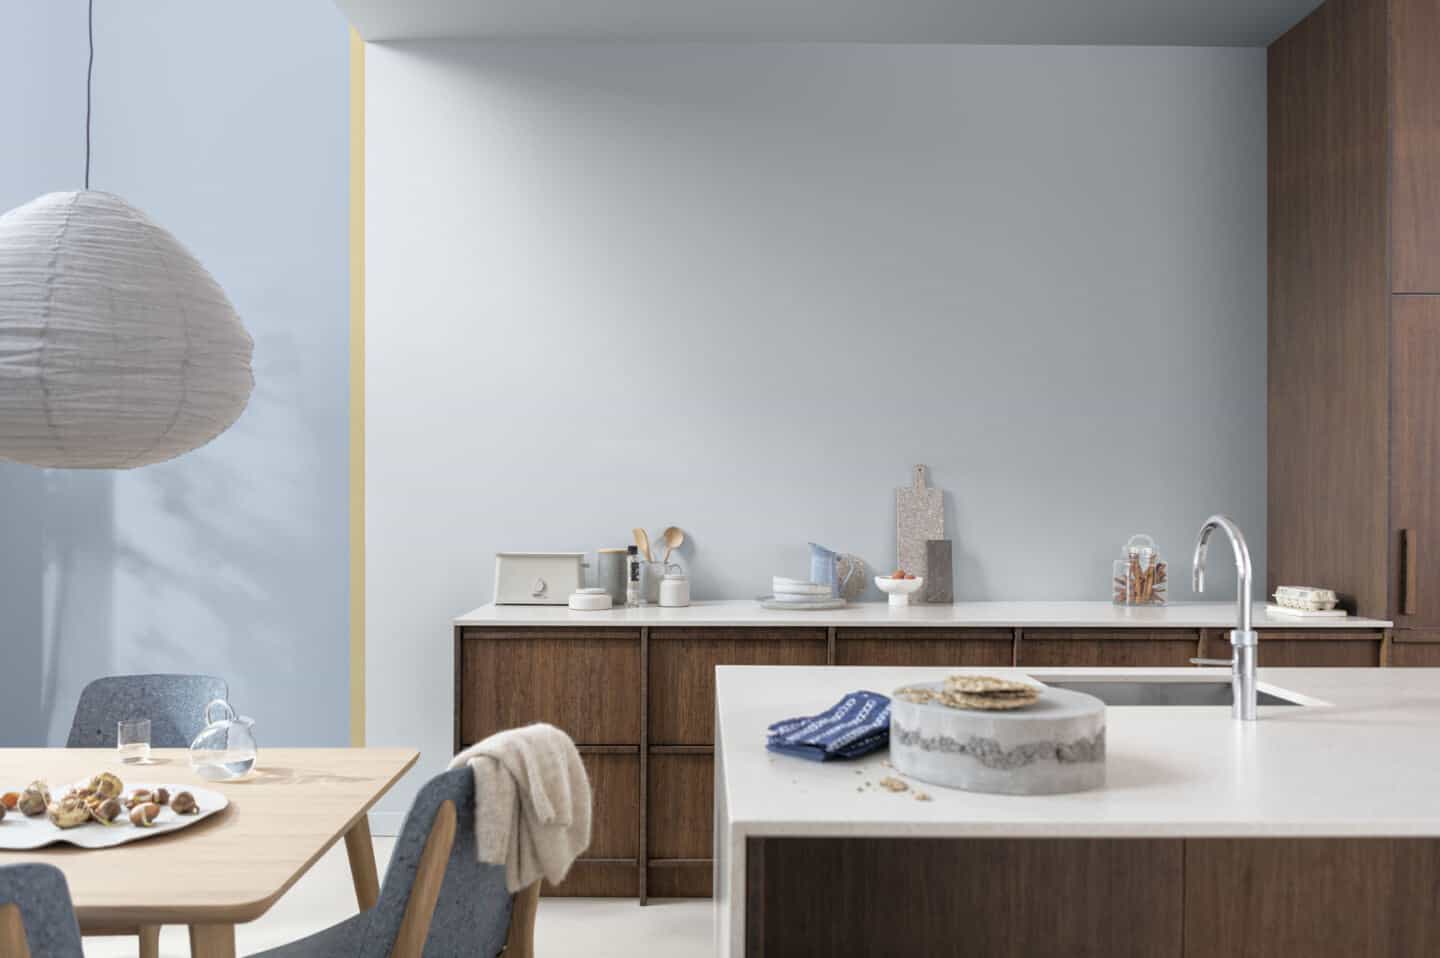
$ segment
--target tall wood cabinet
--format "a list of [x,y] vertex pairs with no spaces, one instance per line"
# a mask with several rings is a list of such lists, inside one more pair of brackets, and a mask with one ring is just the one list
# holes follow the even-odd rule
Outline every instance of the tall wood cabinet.
[[[1330,0],[1269,47],[1269,472],[1268,585],[1310,584],[1334,587],[1352,613],[1395,621],[1395,644],[1440,642],[1440,287],[1440,53],[1440,0]],[[1440,661],[1437,655],[1417,648],[1392,657],[1395,665]]]

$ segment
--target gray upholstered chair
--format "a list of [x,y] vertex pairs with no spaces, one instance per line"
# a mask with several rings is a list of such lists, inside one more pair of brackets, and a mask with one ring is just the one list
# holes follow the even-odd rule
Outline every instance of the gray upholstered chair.
[[158,748],[186,748],[205,726],[204,709],[211,700],[228,698],[228,687],[224,680],[213,676],[180,674],[107,676],[93,681],[84,688],[77,705],[67,743],[70,748],[112,748],[116,746],[117,722],[129,719],[149,719],[151,723],[151,746]]
[[[81,936],[66,881],[62,872],[54,866],[40,863],[0,866],[0,954],[10,958],[83,958]],[[19,922],[14,921],[15,915],[8,905],[17,905]]]
[[[224,680],[213,676],[184,674],[144,674],[101,677],[91,682],[83,689],[75,711],[67,743],[69,748],[114,748],[117,743],[117,724],[129,719],[149,719],[151,723],[151,746],[157,748],[187,748],[206,724],[204,713],[206,705],[216,699],[228,699],[228,686]],[[159,925],[138,928],[140,958],[154,958],[158,953]]]
[[423,786],[409,810],[388,867],[376,906],[314,935],[263,953],[259,958],[453,958],[492,958],[503,950],[507,958],[531,958],[533,929],[539,884],[512,897],[506,890],[504,866],[478,863],[474,833],[475,800],[473,772],[467,767],[441,773]]

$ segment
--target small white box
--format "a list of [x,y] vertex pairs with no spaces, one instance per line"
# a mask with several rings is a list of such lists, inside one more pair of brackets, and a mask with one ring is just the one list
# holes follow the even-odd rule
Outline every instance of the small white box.
[[504,552],[496,554],[494,589],[494,605],[566,605],[570,595],[583,586],[584,553],[541,553]]

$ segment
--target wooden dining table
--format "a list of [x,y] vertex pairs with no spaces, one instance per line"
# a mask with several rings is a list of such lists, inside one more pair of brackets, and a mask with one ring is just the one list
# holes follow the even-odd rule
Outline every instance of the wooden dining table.
[[[236,925],[259,919],[337,840],[345,839],[359,909],[375,906],[380,885],[366,813],[417,760],[416,750],[387,748],[263,748],[255,769],[245,778],[224,782],[204,781],[191,771],[186,749],[155,749],[148,765],[121,764],[113,749],[47,749],[0,749],[0,791],[22,790],[31,780],[44,779],[56,790],[108,770],[127,782],[199,786],[224,793],[230,803],[223,811],[180,830],[113,847],[90,850],[59,843],[29,851],[0,851],[0,865],[45,861],[64,872],[83,935],[140,934],[142,958],[156,948],[159,926],[188,925],[193,958],[234,958]],[[11,906],[0,908],[0,955],[22,954],[18,911]]]

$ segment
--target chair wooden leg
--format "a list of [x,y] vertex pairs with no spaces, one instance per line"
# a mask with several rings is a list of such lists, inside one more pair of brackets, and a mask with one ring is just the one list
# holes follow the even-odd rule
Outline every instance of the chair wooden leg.
[[139,942],[139,958],[159,958],[159,945],[160,925],[145,925],[140,927],[138,932]]
[[419,862],[416,874],[398,933],[391,954],[391,958],[421,958],[428,936],[433,913],[444,879],[455,836],[457,815],[454,803],[447,800],[438,809]]
[[233,925],[220,924],[189,925],[189,933],[192,958],[236,958],[235,930]]
[[507,958],[534,958],[535,928],[541,885],[538,881],[513,896],[511,916],[504,954]]
[[0,906],[0,955],[22,958],[32,958],[20,911],[17,905],[9,903]]
[[371,909],[378,903],[379,881],[372,838],[368,823],[368,816],[363,815],[345,834],[345,843],[351,869],[358,907],[362,912]]

